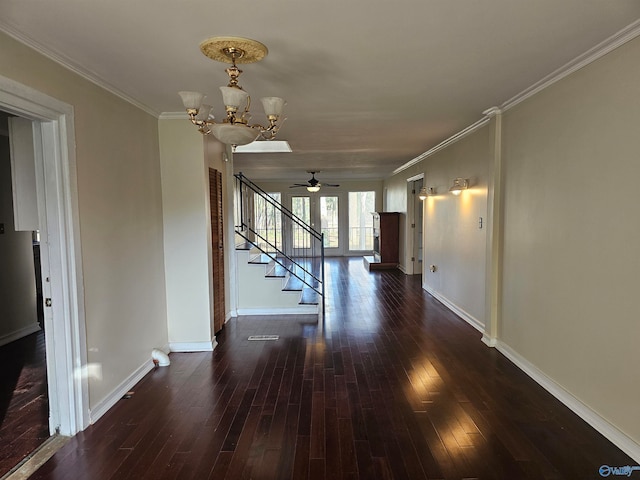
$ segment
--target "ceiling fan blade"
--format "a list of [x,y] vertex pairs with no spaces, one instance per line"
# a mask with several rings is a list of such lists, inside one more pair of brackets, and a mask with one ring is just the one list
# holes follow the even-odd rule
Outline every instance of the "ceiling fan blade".
[[303,184],[296,184],[292,185],[288,188],[297,188],[302,187],[306,187],[309,185]]
[[337,184],[332,184],[324,183],[323,186],[334,187],[338,187],[341,185]]

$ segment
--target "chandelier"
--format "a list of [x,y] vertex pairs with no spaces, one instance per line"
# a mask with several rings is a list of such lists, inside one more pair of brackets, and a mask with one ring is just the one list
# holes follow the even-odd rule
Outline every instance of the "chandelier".
[[213,106],[202,103],[206,95],[198,92],[186,91],[179,92],[190,120],[203,135],[212,134],[223,143],[234,146],[248,144],[261,137],[266,140],[272,140],[276,135],[280,127],[277,122],[281,117],[285,101],[278,97],[265,97],[261,99],[268,123],[265,127],[259,124],[249,124],[251,97],[238,83],[238,79],[242,72],[236,65],[258,62],[268,54],[267,47],[258,41],[237,37],[211,37],[200,44],[200,49],[204,55],[215,61],[231,64],[225,71],[229,77],[229,85],[220,87],[227,116],[220,122],[216,122],[211,112]]

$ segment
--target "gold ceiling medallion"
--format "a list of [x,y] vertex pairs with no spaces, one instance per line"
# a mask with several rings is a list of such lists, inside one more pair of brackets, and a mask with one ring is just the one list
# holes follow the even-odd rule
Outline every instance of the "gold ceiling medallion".
[[204,94],[197,92],[185,91],[179,92],[191,121],[204,134],[212,134],[223,143],[235,146],[248,144],[261,137],[266,140],[273,140],[281,126],[276,123],[280,120],[285,102],[281,97],[265,97],[261,99],[269,123],[266,127],[259,124],[249,124],[251,98],[238,83],[238,79],[242,72],[236,65],[252,63],[262,60],[268,53],[267,47],[258,41],[237,37],[211,37],[200,44],[200,51],[209,58],[223,63],[232,64],[224,71],[228,74],[229,82],[226,87],[220,87],[227,116],[220,122],[216,122],[211,114],[212,106],[203,104]]
[[200,50],[204,55],[213,60],[224,63],[248,64],[260,61],[268,54],[268,50],[266,46],[260,42],[249,39],[237,37],[213,37],[203,41],[200,45]]

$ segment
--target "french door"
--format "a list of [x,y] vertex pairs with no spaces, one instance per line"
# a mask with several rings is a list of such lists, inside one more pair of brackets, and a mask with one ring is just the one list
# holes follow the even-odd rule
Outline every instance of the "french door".
[[[342,230],[340,226],[340,196],[336,194],[293,195],[291,197],[291,211],[298,217],[314,229],[324,234],[325,255],[341,255],[343,250]],[[311,245],[311,240],[308,233],[294,223],[291,230],[291,240],[294,248],[309,249]]]

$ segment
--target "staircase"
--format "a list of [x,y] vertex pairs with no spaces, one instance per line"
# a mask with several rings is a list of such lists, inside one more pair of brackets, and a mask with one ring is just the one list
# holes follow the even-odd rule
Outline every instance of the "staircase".
[[235,224],[239,290],[238,314],[281,314],[286,313],[303,314],[316,313],[323,316],[325,303],[324,274],[324,237],[240,173],[236,175]]

